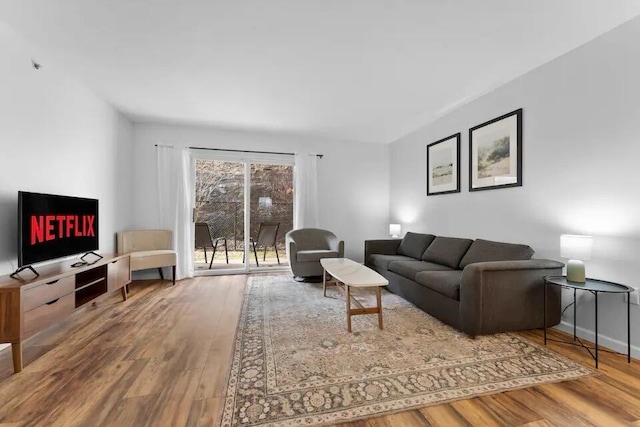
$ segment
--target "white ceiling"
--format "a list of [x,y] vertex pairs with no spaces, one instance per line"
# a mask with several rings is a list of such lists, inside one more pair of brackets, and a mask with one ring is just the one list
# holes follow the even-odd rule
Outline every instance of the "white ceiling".
[[136,121],[178,122],[306,134],[370,142],[389,142],[425,124],[444,113],[580,45],[640,14],[640,1],[632,0],[293,0],[54,0],[1,0],[0,20],[38,47],[50,64],[85,82],[118,109]]

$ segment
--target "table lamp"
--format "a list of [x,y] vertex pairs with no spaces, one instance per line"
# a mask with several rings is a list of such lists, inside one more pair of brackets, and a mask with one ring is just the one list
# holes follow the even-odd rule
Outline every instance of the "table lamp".
[[389,227],[389,234],[390,234],[392,238],[399,238],[401,233],[401,224],[390,224]]
[[593,240],[591,236],[575,235],[561,235],[561,240],[560,244],[561,248],[561,257],[569,259],[567,266],[567,280],[572,282],[583,283],[585,282],[585,270],[584,261],[590,259],[591,257],[592,244]]

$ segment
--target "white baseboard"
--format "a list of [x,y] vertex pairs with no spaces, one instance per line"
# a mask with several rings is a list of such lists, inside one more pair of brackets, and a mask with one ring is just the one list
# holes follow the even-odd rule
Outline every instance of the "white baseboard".
[[[621,353],[627,355],[627,343],[599,334],[598,341],[599,347],[604,347]],[[595,342],[595,335],[594,331],[584,328],[578,326],[576,329],[576,335],[580,338]],[[562,320],[559,325],[555,326],[555,328],[566,333],[573,335],[573,324]],[[640,347],[632,344],[631,349],[631,354],[633,358],[640,358]]]

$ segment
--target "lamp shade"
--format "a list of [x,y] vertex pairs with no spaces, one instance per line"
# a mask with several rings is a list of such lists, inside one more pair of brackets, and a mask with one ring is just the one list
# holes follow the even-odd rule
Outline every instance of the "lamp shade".
[[389,227],[389,234],[396,237],[399,237],[401,233],[401,224],[390,224]]
[[593,240],[591,236],[575,235],[561,235],[560,245],[561,247],[561,257],[569,259],[582,260],[589,260],[591,257],[592,246]]

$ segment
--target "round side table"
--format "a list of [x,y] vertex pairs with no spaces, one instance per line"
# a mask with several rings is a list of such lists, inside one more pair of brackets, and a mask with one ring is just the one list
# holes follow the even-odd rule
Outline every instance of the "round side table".
[[[587,278],[585,283],[574,282],[567,280],[566,276],[546,276],[544,279],[544,321],[543,325],[544,335],[544,344],[547,345],[547,340],[559,342],[567,344],[579,345],[586,349],[595,361],[595,367],[598,368],[598,297],[599,293],[624,293],[629,294],[635,290],[625,285],[607,281]],[[573,289],[573,304],[574,309],[573,334],[574,341],[578,341],[578,344],[561,340],[547,338],[546,314],[547,290],[547,285],[558,286],[568,289]],[[594,306],[595,314],[595,348],[589,347],[583,344],[579,337],[576,336],[576,290],[588,291],[595,296],[595,302]],[[630,296],[627,294],[627,344],[628,350],[627,354],[628,364],[631,360],[630,323]]]

